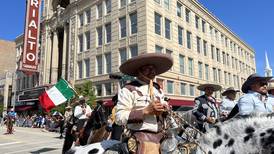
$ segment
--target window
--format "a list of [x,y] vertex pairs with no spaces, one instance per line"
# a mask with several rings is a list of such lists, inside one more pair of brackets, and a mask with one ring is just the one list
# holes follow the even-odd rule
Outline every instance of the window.
[[155,44],[155,49],[156,53],[162,53],[163,47],[156,45]]
[[193,59],[192,58],[188,58],[188,66],[189,70],[188,71],[190,76],[193,76],[194,75],[193,66]]
[[179,57],[180,73],[185,74],[185,56],[184,56],[180,54]]
[[79,14],[79,21],[80,27],[84,25],[84,18],[83,13],[81,14]]
[[222,70],[218,69],[218,82],[221,83],[221,71]]
[[170,8],[170,0],[164,0],[164,7],[169,10]]
[[161,20],[162,16],[160,14],[156,13],[155,14],[155,33],[159,35],[161,35]]
[[97,45],[100,46],[102,45],[102,27],[98,27],[97,30]]
[[79,40],[79,52],[83,52],[83,34],[82,34],[81,35],[80,34],[78,38]]
[[102,3],[101,3],[97,5],[97,19],[102,17]]
[[165,18],[165,37],[168,39],[172,38],[171,37],[171,21],[169,19]]
[[169,94],[173,94],[173,81],[167,80],[167,93]]
[[186,83],[181,83],[180,86],[180,91],[181,95],[186,95]]
[[183,28],[179,26],[178,27],[178,43],[181,45],[183,45]]
[[107,14],[111,12],[111,0],[106,0],[105,2],[106,8],[106,12]]
[[218,81],[217,78],[217,69],[216,68],[212,68],[213,70],[213,81]]
[[131,47],[130,45],[130,49],[131,57],[134,57],[138,55],[138,46],[136,45],[132,45]]
[[105,94],[108,96],[112,94],[112,92],[111,83],[106,83],[104,84],[105,86]]
[[220,58],[220,51],[217,47],[216,49],[216,53],[217,61],[220,62],[221,61]]
[[203,77],[203,66],[202,62],[198,62],[198,69],[199,73],[198,71],[199,75],[199,79],[202,79]]
[[122,48],[119,50],[120,54],[120,64],[124,63],[127,59],[127,52],[126,48]]
[[197,16],[195,16],[195,26],[198,30],[199,28],[199,17]]
[[214,47],[215,46],[211,45],[211,57],[214,61],[215,56],[214,53]]
[[89,31],[85,33],[86,43],[86,50],[90,49],[90,32]]
[[159,4],[161,3],[161,0],[153,0]]
[[225,52],[222,52],[223,64],[226,64],[226,56]]
[[190,49],[191,49],[191,34],[192,36],[191,32],[187,31],[187,48]]
[[177,16],[181,17],[182,15],[182,4],[178,2],[177,3]]
[[195,94],[195,86],[193,85],[189,85],[189,89],[190,93],[189,92],[190,96],[194,96]]
[[189,23],[190,21],[190,10],[186,8],[185,11],[185,17],[187,22]]
[[128,0],[120,0],[120,7],[122,7],[126,6],[127,2],[126,1]]
[[106,55],[105,53],[105,57],[106,69],[106,73],[111,73],[111,53],[107,53]]
[[206,28],[205,25],[206,23],[203,19],[202,22],[202,32],[206,33],[204,32],[206,32]]
[[205,79],[208,80],[209,80],[209,65],[205,64]]
[[123,17],[119,19],[120,25],[120,38],[126,37],[127,35],[127,33],[126,30],[127,32],[126,27],[126,17]]
[[105,25],[106,37],[106,43],[108,43],[112,41],[111,36],[112,31],[111,33],[112,30],[111,27],[111,23],[109,23]]
[[97,57],[96,55],[97,65],[97,75],[98,75],[102,74],[103,70],[102,56],[103,55],[98,55]]
[[207,56],[207,41],[203,40],[203,46],[204,56]]
[[131,14],[130,15],[131,30],[131,34],[133,34],[137,33],[138,29],[137,28],[137,13],[136,12]]
[[102,96],[102,85],[100,84],[101,85],[96,85],[96,88],[97,96]]
[[78,64],[78,79],[82,79],[82,71],[83,73],[82,66],[82,61],[79,61]]
[[229,54],[227,52],[227,59],[226,57],[227,63],[228,67],[230,64],[229,58]]
[[90,77],[90,59],[86,59],[84,60],[85,62],[85,77]]
[[91,17],[91,10],[88,10],[85,12],[86,16],[86,22],[89,23],[90,23]]
[[210,34],[212,38],[213,32],[213,27],[211,26],[209,28],[210,30]]
[[200,53],[201,51],[201,44],[200,46],[201,42],[200,44],[201,40],[201,38],[197,36],[196,38],[197,44],[197,52]]
[[228,72],[224,71],[225,84],[226,86],[228,82],[227,76],[227,73]]
[[[166,54],[170,56],[170,58],[171,56],[173,60],[172,51],[173,53],[173,51],[166,49]],[[170,69],[172,72],[173,68],[173,67],[171,67]]]

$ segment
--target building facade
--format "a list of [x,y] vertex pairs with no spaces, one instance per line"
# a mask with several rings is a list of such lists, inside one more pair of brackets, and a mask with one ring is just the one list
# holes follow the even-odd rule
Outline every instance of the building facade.
[[27,75],[20,70],[19,69],[20,62],[22,58],[22,55],[24,47],[23,45],[24,43],[23,38],[24,40],[24,35],[22,34],[18,36],[17,36],[15,40],[16,48],[16,68],[13,87],[13,94],[14,92],[13,102],[15,102],[15,111],[19,112],[27,110],[38,110],[40,106],[39,104],[39,100],[38,99],[40,94],[46,89],[47,89],[47,85],[44,85],[40,86],[39,81],[40,76],[39,78],[40,73],[39,72],[35,72],[31,75]]
[[7,108],[13,106],[12,95],[13,95],[12,92],[13,76],[15,71],[15,54],[16,56],[15,47],[15,43],[12,41],[0,40],[0,55],[1,53],[0,60],[0,110],[1,108],[0,112],[6,113],[5,112],[7,111]]
[[[169,54],[174,58],[174,66],[167,72],[158,76],[156,80],[170,98],[173,105],[193,105],[193,98],[203,93],[195,88],[202,83],[212,82],[220,84],[224,88],[231,86],[239,88],[248,76],[256,71],[255,58],[254,50],[242,40],[197,1],[193,0],[98,0],[91,1],[87,0],[69,0],[60,2],[56,0],[44,0],[44,4],[41,33],[42,34],[41,45],[41,84],[54,84],[61,77],[69,81],[74,85],[80,84],[87,80],[91,80],[95,86],[98,98],[107,100],[116,93],[121,86],[118,81],[109,78],[109,73],[119,73],[119,66],[125,61],[130,58],[143,53],[158,52]],[[220,98],[220,92],[216,92],[216,97]]]

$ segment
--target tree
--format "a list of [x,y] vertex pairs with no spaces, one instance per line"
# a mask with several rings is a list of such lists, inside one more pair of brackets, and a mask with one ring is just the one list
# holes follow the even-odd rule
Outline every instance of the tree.
[[84,96],[86,99],[87,97],[87,104],[91,106],[92,106],[96,99],[95,90],[93,86],[92,87],[92,83],[91,81],[87,81],[82,84],[76,85],[75,88],[78,94]]

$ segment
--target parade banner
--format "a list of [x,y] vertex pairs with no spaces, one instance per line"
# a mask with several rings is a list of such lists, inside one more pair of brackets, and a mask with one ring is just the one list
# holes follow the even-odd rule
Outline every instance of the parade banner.
[[39,100],[42,107],[44,109],[48,112],[49,111],[56,106],[60,105],[60,104],[64,103],[70,99],[74,97],[75,94],[75,90],[71,87],[67,81],[63,79],[60,79],[53,87],[43,93],[39,96]]
[[40,17],[40,8],[41,0],[27,0],[27,4],[26,15],[25,23],[24,42],[24,48],[22,58],[20,62],[20,68],[18,68],[24,72],[24,73],[29,75],[33,73],[34,72],[38,72],[38,49],[39,37]]

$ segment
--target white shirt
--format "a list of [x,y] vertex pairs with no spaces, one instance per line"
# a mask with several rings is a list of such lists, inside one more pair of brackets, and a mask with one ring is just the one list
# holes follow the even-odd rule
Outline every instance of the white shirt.
[[[143,85],[139,87],[135,87],[137,91],[132,91],[132,92],[128,89],[126,88],[122,88],[118,93],[118,100],[116,114],[116,123],[119,125],[127,125],[128,129],[133,130],[145,130],[154,132],[158,132],[158,127],[157,120],[155,115],[148,115],[144,117],[143,122],[144,123],[133,123],[127,124],[128,119],[131,111],[134,110],[141,110],[143,109],[151,103],[151,101],[149,93],[149,84],[143,84]],[[164,99],[164,95],[162,91],[161,90],[161,94],[155,87],[153,87],[154,95],[154,99],[158,98],[162,104],[167,104],[167,103]],[[141,92],[141,97],[140,95]]]
[[92,110],[89,105],[86,104],[86,108],[85,106],[86,111],[84,114],[83,109],[81,106],[83,105],[77,105],[74,110],[74,116],[79,119],[88,119],[88,116],[87,115],[92,112]]
[[230,98],[225,97],[220,105],[220,112],[223,113],[229,114],[234,107],[237,103],[237,101],[229,99]]

